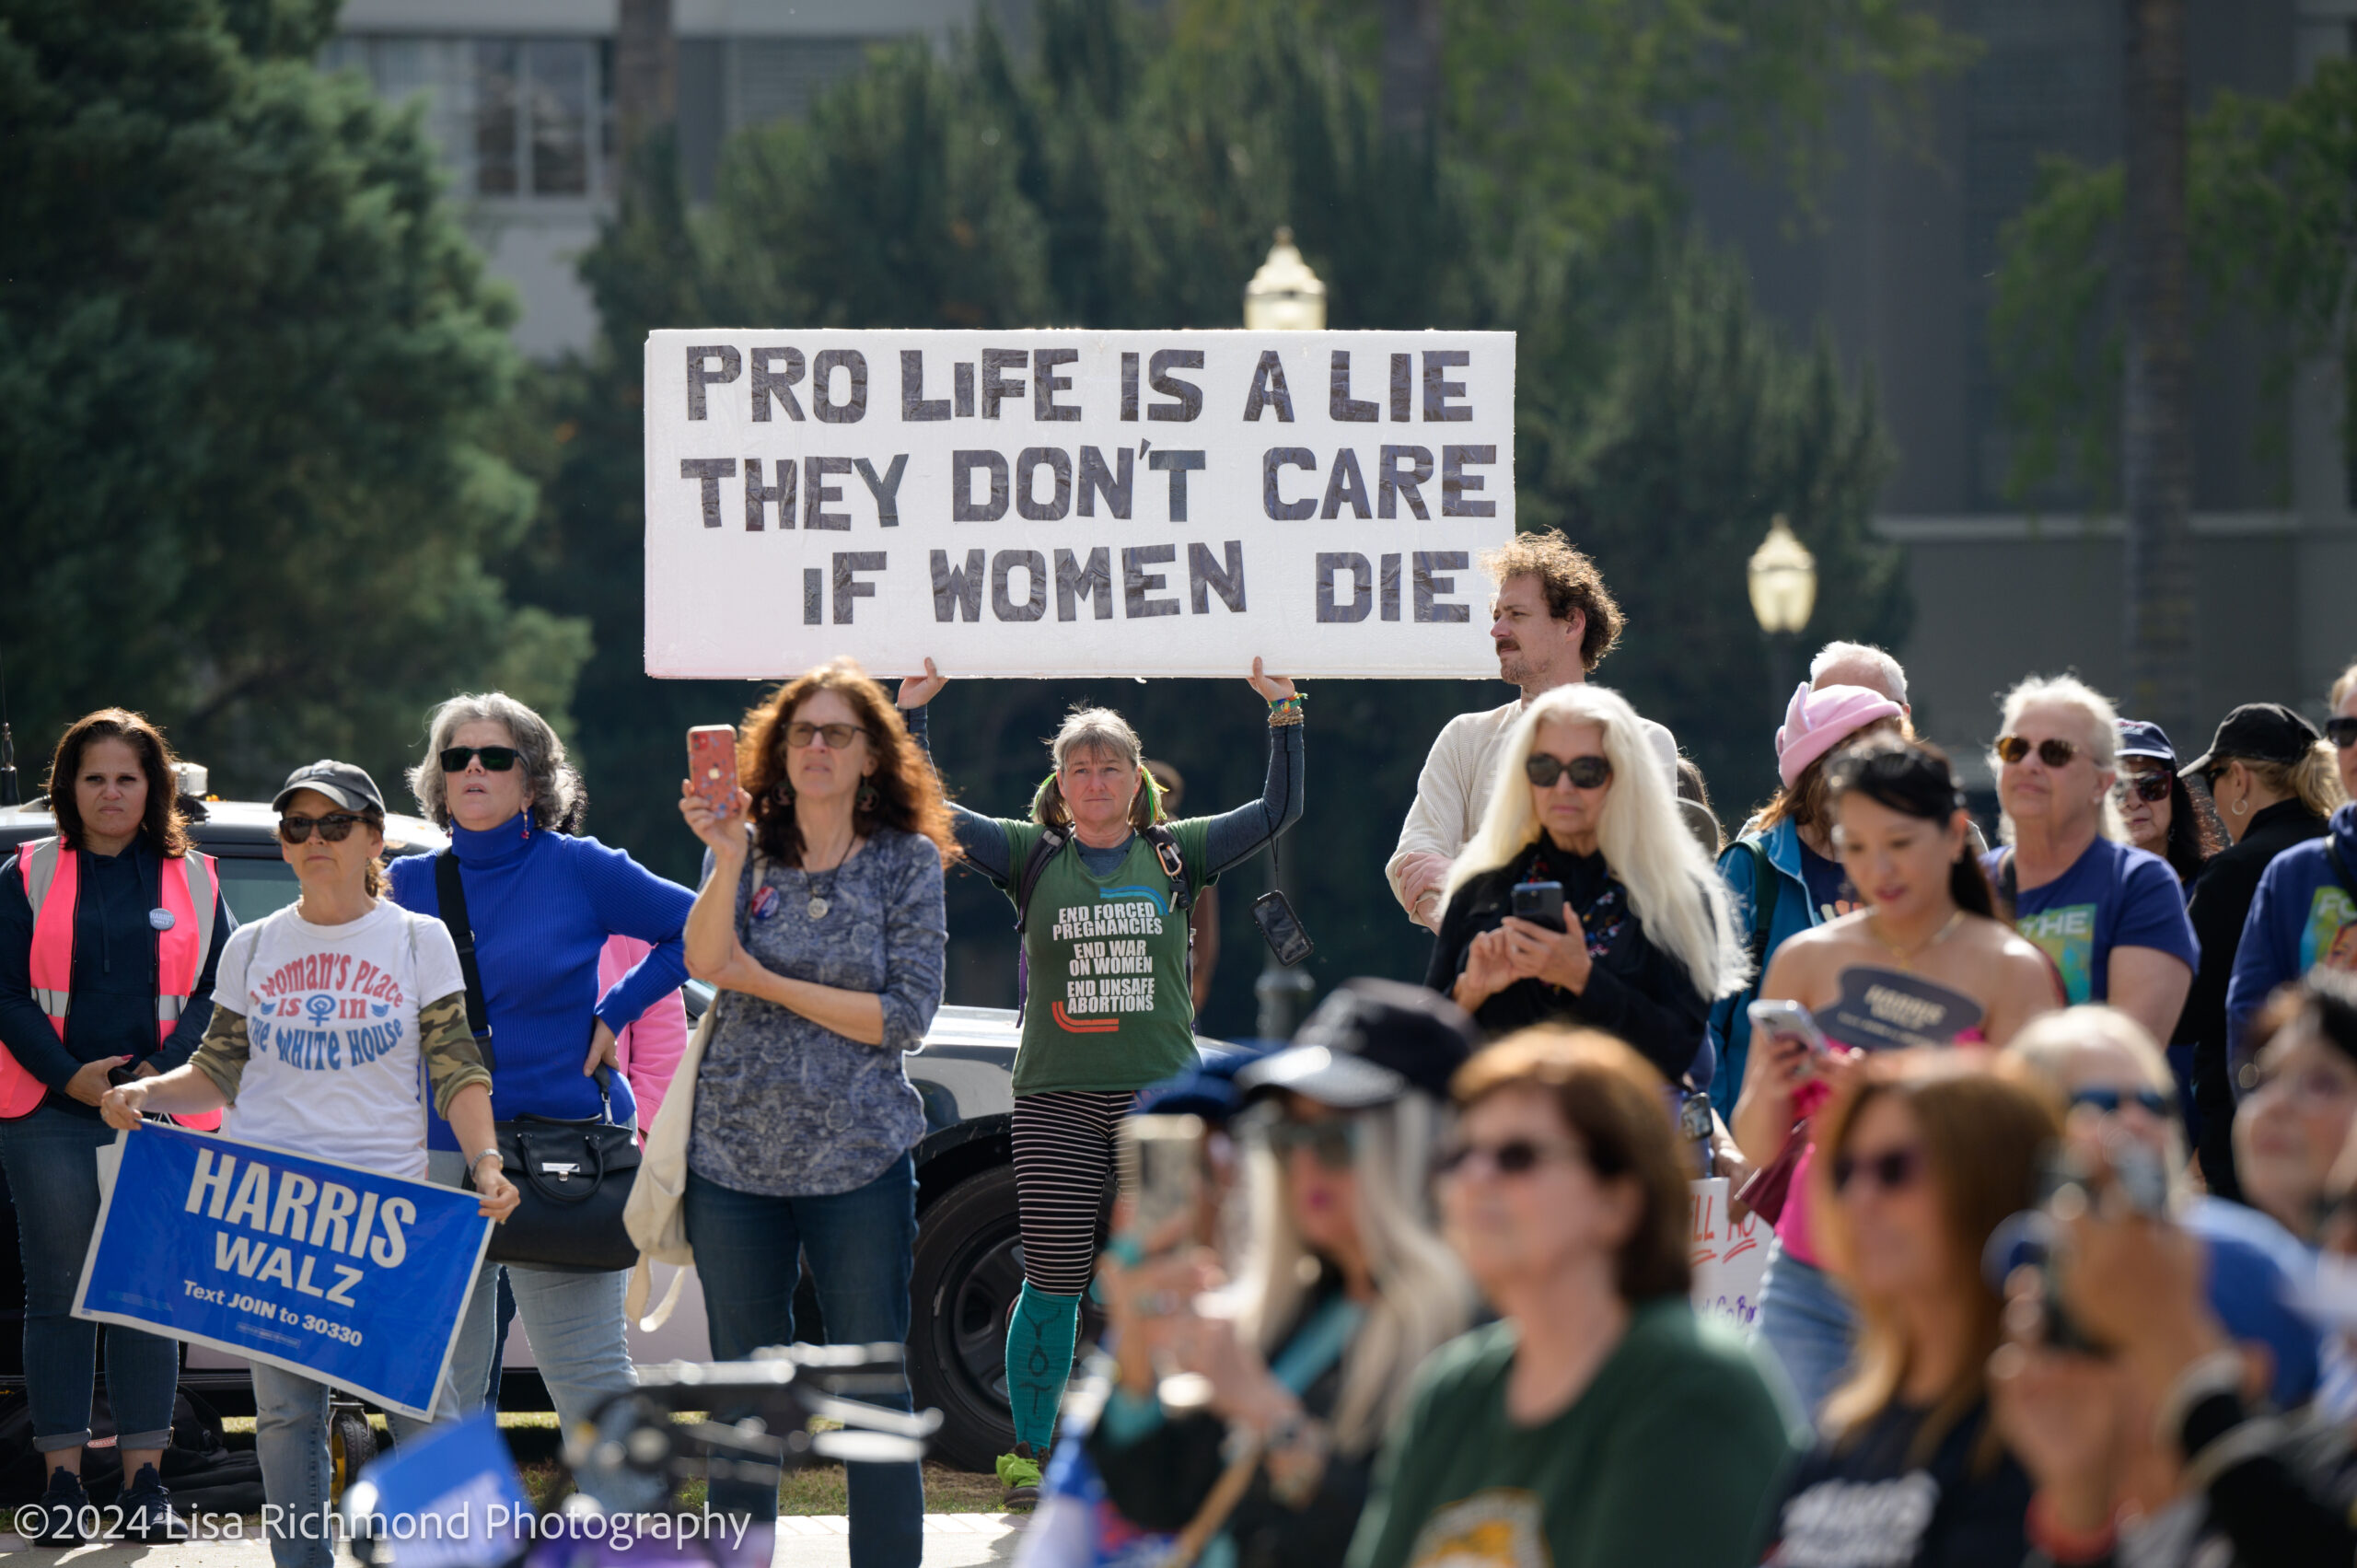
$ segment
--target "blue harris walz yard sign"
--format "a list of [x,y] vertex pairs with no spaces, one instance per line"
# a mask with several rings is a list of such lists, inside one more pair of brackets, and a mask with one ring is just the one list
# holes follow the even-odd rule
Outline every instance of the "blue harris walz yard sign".
[[427,1417],[489,1235],[475,1194],[150,1121],[119,1141],[120,1163],[84,1265],[74,1316],[125,1325],[274,1364],[343,1388],[408,1415]]

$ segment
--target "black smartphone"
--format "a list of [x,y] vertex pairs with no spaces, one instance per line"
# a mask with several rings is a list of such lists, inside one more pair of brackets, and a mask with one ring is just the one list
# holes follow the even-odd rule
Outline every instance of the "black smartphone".
[[1249,912],[1281,966],[1291,968],[1313,953],[1314,947],[1283,891],[1271,891],[1256,900]]
[[1518,884],[1512,889],[1512,912],[1514,916],[1558,932],[1566,930],[1563,912],[1564,896],[1562,885],[1556,880]]

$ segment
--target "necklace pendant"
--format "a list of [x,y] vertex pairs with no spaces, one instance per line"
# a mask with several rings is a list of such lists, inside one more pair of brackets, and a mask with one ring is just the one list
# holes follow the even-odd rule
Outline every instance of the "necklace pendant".
[[823,918],[829,911],[830,905],[826,899],[814,895],[809,900],[806,907],[806,912],[809,918],[815,920]]

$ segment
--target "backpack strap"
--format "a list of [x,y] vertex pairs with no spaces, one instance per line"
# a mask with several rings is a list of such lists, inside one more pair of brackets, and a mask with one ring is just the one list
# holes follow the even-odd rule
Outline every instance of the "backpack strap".
[[447,849],[433,856],[440,916],[452,937],[459,961],[464,986],[469,1024],[487,1069],[496,1070],[483,988],[459,865],[453,853]]
[[1167,824],[1156,821],[1143,830],[1171,885],[1170,909],[1173,914],[1185,914],[1191,907],[1193,890],[1187,871],[1183,854],[1174,833]]
[[1752,900],[1752,927],[1749,951],[1754,986],[1762,975],[1771,937],[1773,921],[1781,891],[1782,873],[1773,864],[1762,841],[1753,838],[1740,841],[1754,860],[1754,887]]
[[1016,915],[1015,928],[1018,934],[1026,929],[1029,901],[1048,865],[1070,840],[1069,832],[1053,827],[1046,827],[1018,872],[1014,895]]

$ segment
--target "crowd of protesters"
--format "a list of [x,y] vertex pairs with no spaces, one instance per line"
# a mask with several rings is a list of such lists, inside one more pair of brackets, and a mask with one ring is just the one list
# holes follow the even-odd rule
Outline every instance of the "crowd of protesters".
[[[1013,1438],[997,1469],[1010,1505],[1039,1508],[1022,1550],[1031,1568],[1084,1568],[1150,1548],[1160,1563],[1454,1568],[1518,1564],[2348,1563],[2357,1547],[2357,666],[2330,688],[2324,726],[2271,703],[2235,708],[2197,759],[2075,677],[2025,678],[1999,695],[1996,843],[1984,840],[1950,758],[1915,735],[1904,668],[1878,648],[1829,644],[1763,744],[1782,785],[1728,840],[1670,732],[1592,679],[1624,622],[1595,564],[1552,532],[1492,555],[1494,651],[1516,700],[1451,721],[1434,742],[1386,874],[1404,916],[1434,935],[1422,982],[1349,981],[1287,1041],[1205,1060],[1194,1029],[1217,939],[1213,884],[1305,816],[1306,693],[1251,662],[1269,731],[1265,788],[1218,815],[1177,817],[1178,776],[1112,709],[1074,710],[1022,818],[957,805],[929,750],[935,665],[890,690],[842,659],[786,682],[745,715],[734,799],[682,784],[681,817],[705,854],[700,889],[675,885],[582,832],[586,791],[546,719],[498,692],[443,703],[408,784],[450,847],[382,863],[387,802],[365,770],[328,759],[296,770],[273,802],[297,900],[238,928],[180,815],[165,738],[140,715],[105,709],[67,729],[49,776],[56,833],[0,864],[0,1141],[25,1259],[27,1394],[54,1518],[74,1519],[98,1367],[72,1286],[100,1211],[97,1152],[154,1114],[472,1191],[495,1222],[519,1208],[500,1129],[520,1116],[674,1131],[714,1356],[789,1342],[805,1267],[834,1339],[906,1340],[923,1108],[903,1068],[943,1001],[946,867],[964,864],[1006,892],[1022,938],[1011,1139],[1024,1268],[1004,1347]],[[509,1257],[481,1272],[433,1417],[445,1422],[496,1395],[497,1342],[517,1315],[568,1426],[632,1384],[623,1268]],[[256,1049],[246,1024],[264,970],[324,951],[369,954],[399,984],[396,1047],[333,1081]],[[170,1340],[114,1328],[106,1344],[127,1532],[154,1539],[185,1527],[160,1476],[178,1356]],[[1749,1330],[1691,1304],[1689,1184],[1716,1175],[1771,1238]],[[271,1500],[313,1518],[327,1506],[327,1384],[257,1367],[258,1443]],[[1203,1179],[1174,1226],[1136,1229],[1121,1142],[1140,1113],[1197,1117]],[[923,1475],[913,1463],[850,1465],[851,1561],[902,1568],[922,1557]],[[271,1541],[280,1568],[324,1568],[329,1534],[288,1527]],[[768,1488],[714,1480],[715,1510],[773,1517]],[[676,994],[691,974],[717,998],[689,1044]],[[1075,1369],[1090,1297],[1105,1314],[1099,1352]]]

